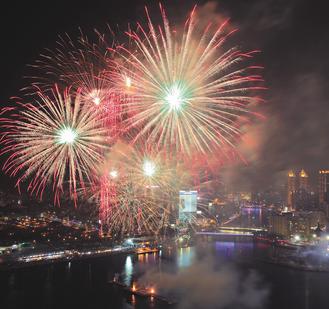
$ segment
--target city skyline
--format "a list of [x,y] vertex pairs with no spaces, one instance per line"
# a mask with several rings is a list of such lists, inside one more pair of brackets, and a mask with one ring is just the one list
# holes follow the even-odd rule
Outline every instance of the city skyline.
[[55,1],[36,1],[9,1],[2,6],[0,24],[1,52],[0,65],[0,270],[1,308],[65,309],[70,308],[234,309],[297,309],[329,308],[329,296],[325,288],[329,277],[329,107],[328,103],[329,25],[325,3],[314,4],[309,0],[187,0]]

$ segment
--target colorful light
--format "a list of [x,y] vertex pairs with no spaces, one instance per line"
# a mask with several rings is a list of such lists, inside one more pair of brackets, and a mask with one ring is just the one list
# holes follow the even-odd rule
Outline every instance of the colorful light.
[[132,83],[131,78],[130,77],[126,77],[125,82],[126,83],[126,87],[129,87],[127,88],[131,87]]
[[143,164],[143,170],[145,175],[149,177],[151,177],[155,174],[156,168],[155,164],[154,163],[154,162],[147,160],[145,160]]
[[118,171],[116,170],[111,170],[109,174],[110,174],[110,177],[114,179],[118,177]]
[[167,94],[165,98],[166,103],[170,105],[169,106],[170,110],[172,110],[176,111],[180,109],[183,102],[183,100],[181,92],[179,88],[175,85],[169,89]]
[[[125,101],[125,107],[129,116],[124,122],[125,130],[133,134],[134,142],[142,141],[159,150],[165,149],[188,156],[196,152],[200,152],[204,154],[214,151],[225,153],[233,153],[241,136],[242,119],[247,120],[250,114],[249,105],[254,104],[261,101],[257,90],[265,89],[259,84],[263,81],[257,71],[262,67],[242,63],[258,51],[244,52],[235,47],[225,47],[226,42],[232,31],[226,30],[227,21],[218,26],[201,28],[196,19],[197,12],[193,10],[187,20],[184,27],[177,27],[173,30],[163,8],[160,6],[163,21],[163,25],[154,25],[147,10],[147,27],[143,28],[142,23],[138,23],[138,30],[132,30],[128,32],[131,48],[126,48],[120,44],[116,50],[118,56],[115,61],[119,72],[125,72],[126,76],[133,76],[134,82],[134,93],[127,93],[128,97]],[[120,88],[121,79],[118,79],[118,84],[116,88]]]
[[1,142],[3,146],[0,154],[10,154],[9,158],[5,163],[3,168],[9,175],[18,177],[16,185],[20,187],[21,182],[27,182],[28,191],[42,197],[46,185],[51,185],[55,194],[55,203],[59,203],[66,184],[68,185],[68,191],[71,197],[77,201],[77,188],[84,188],[86,183],[90,183],[99,165],[104,160],[103,153],[107,147],[108,130],[103,125],[103,114],[95,111],[92,105],[82,103],[80,92],[73,95],[66,89],[63,95],[56,86],[49,95],[39,91],[37,99],[31,104],[20,104],[18,110],[10,114],[8,118],[2,118],[1,126],[6,132]]
[[99,97],[95,97],[93,100],[93,102],[97,105],[99,105],[101,101]]
[[73,144],[75,141],[77,137],[77,134],[75,130],[69,127],[65,127],[61,129],[58,134],[58,143],[61,144]]
[[[262,67],[242,64],[245,59],[251,59],[255,51],[245,53],[234,47],[225,47],[227,39],[235,30],[226,30],[226,22],[217,27],[211,25],[201,29],[195,17],[196,11],[192,11],[183,27],[171,27],[164,10],[160,5],[163,25],[154,26],[146,8],[148,22],[145,29],[140,22],[136,31],[128,29],[129,44],[108,44],[103,34],[99,34],[98,42],[91,42],[82,34],[75,43],[69,37],[61,38],[54,52],[45,52],[33,67],[47,73],[35,78],[28,88],[35,97],[33,102],[18,105],[10,117],[1,119],[0,126],[4,133],[0,138],[0,153],[8,156],[3,168],[9,175],[17,178],[17,187],[25,181],[28,191],[41,197],[47,185],[53,189],[56,203],[66,191],[76,201],[78,192],[89,191],[98,198],[100,213],[104,210],[101,223],[106,222],[110,231],[126,234],[144,231],[158,231],[167,214],[169,200],[174,201],[177,196],[177,174],[173,173],[181,162],[192,161],[187,159],[203,157],[208,158],[221,151],[234,152],[241,135],[241,128],[249,113],[249,105],[259,102],[258,85],[263,79],[255,72]],[[133,150],[114,164],[117,157],[108,151],[117,145],[118,139],[127,143]],[[191,175],[184,170],[180,175],[180,180]],[[103,169],[108,158],[111,162]]]

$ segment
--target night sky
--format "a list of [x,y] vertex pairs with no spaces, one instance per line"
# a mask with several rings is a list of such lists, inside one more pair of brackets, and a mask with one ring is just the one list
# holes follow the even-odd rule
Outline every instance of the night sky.
[[[245,49],[259,49],[263,52],[255,58],[255,63],[264,65],[264,76],[268,89],[264,94],[266,102],[259,108],[267,119],[256,123],[249,129],[253,147],[242,145],[241,150],[249,162],[248,166],[242,164],[224,173],[232,182],[250,188],[265,188],[272,183],[284,182],[284,172],[290,168],[304,168],[311,171],[314,178],[317,168],[329,168],[329,76],[329,22],[325,1],[297,0],[247,0],[197,1],[168,0],[162,2],[167,9],[169,19],[173,22],[182,22],[190,9],[197,4],[205,19],[215,22],[230,17],[232,27],[240,28],[233,41]],[[19,89],[27,83],[22,77],[27,74],[26,64],[33,63],[45,48],[54,48],[58,35],[67,33],[73,38],[78,35],[80,26],[86,34],[93,32],[93,28],[104,29],[107,23],[113,28],[125,29],[128,22],[144,19],[144,4],[148,5],[156,22],[159,18],[158,1],[108,1],[48,1],[7,1],[6,6],[1,4],[0,31],[2,57],[0,59],[1,77],[0,98],[1,106],[9,105],[9,98],[20,94]],[[5,187],[6,179],[2,174],[0,179]]]

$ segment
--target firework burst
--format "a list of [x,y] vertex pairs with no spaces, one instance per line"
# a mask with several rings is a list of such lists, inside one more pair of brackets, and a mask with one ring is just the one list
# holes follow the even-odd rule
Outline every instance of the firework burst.
[[115,182],[110,179],[102,183],[101,198],[103,203],[106,201],[108,208],[101,207],[102,223],[105,224],[112,233],[122,234],[145,233],[156,233],[162,226],[168,215],[168,211],[166,203],[167,201],[163,199],[163,195],[158,188],[143,188],[137,185],[129,177],[125,177],[114,183]]
[[108,159],[104,166],[99,169],[103,172],[96,183],[91,185],[91,189],[93,196],[99,205],[101,222],[109,228],[114,233],[132,233],[133,230],[141,232],[154,232],[160,229],[163,222],[167,219],[170,208],[178,196],[178,192],[172,181],[174,171],[162,154],[132,146],[122,142],[118,142],[112,148],[108,155]]
[[106,81],[101,77],[106,69],[108,56],[107,43],[101,39],[100,34],[98,40],[94,43],[89,40],[87,36],[81,33],[77,40],[72,40],[67,34],[59,37],[54,50],[47,49],[41,54],[39,59],[33,64],[29,65],[37,75],[28,77],[31,82],[31,87],[23,88],[29,90],[41,89],[44,91],[51,90],[54,83],[58,84],[60,88],[72,87],[75,89],[81,89],[83,93],[91,92],[95,89],[106,88]]
[[59,203],[60,198],[64,191],[64,184],[68,183],[70,195],[76,200],[76,192],[79,187],[83,188],[86,181],[90,182],[92,175],[96,172],[98,165],[102,162],[107,140],[107,130],[103,126],[103,116],[88,105],[82,103],[79,90],[73,97],[67,88],[62,95],[56,86],[51,96],[38,92],[38,99],[32,104],[23,104],[11,112],[10,118],[1,118],[1,126],[4,130],[1,142],[3,146],[1,154],[7,154],[8,158],[5,162],[3,168],[10,176],[16,176],[18,188],[23,181],[28,181],[28,191],[41,197],[46,187],[51,185],[55,195],[55,202]]
[[260,100],[255,95],[255,91],[263,88],[254,84],[263,81],[257,73],[251,73],[261,67],[243,65],[243,60],[250,58],[256,51],[244,53],[237,48],[231,48],[225,49],[224,43],[233,32],[225,33],[226,22],[215,29],[209,26],[201,32],[198,26],[195,9],[190,15],[182,31],[173,31],[163,9],[161,8],[163,26],[155,27],[147,11],[148,28],[138,24],[137,30],[127,32],[134,48],[128,49],[122,46],[117,47],[118,57],[125,60],[116,62],[120,72],[124,72],[130,79],[130,91],[132,95],[126,106],[129,116],[125,122],[126,128],[134,130],[134,142],[142,139],[160,149],[165,149],[179,153],[190,154],[194,151],[206,153],[215,149],[221,149],[234,148],[240,135],[238,123],[241,116],[248,113],[250,104]]
[[[201,28],[194,8],[182,28],[172,28],[161,5],[162,25],[154,25],[146,8],[147,27],[138,23],[136,30],[127,30],[127,45],[108,43],[104,36],[96,31],[97,40],[92,42],[82,33],[75,42],[68,36],[60,37],[55,51],[47,50],[32,67],[38,74],[32,78],[30,85],[23,90],[37,99],[31,104],[18,103],[15,108],[4,108],[0,114],[1,142],[2,147],[0,154],[6,157],[3,168],[7,174],[17,178],[17,187],[24,183],[30,193],[42,197],[47,188],[53,189],[55,203],[59,204],[61,197],[68,192],[70,197],[77,201],[77,192],[87,193],[96,198],[101,221],[108,226],[111,232],[119,234],[132,234],[136,232],[158,232],[168,218],[170,211],[178,208],[178,189],[203,191],[212,181],[209,172],[213,164],[217,173],[218,163],[223,164],[227,157],[235,157],[243,126],[250,117],[250,106],[259,102],[258,91],[262,89],[262,79],[258,72],[261,67],[250,65],[249,61],[257,51],[243,52],[236,47],[226,47],[228,39],[235,31],[227,31],[227,21],[218,27],[211,25]],[[205,194],[199,204],[208,207],[208,198]]]

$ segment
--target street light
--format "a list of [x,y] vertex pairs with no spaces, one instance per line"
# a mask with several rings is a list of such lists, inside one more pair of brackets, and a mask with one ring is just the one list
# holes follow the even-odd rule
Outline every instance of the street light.
[[300,241],[301,239],[300,235],[295,235],[294,237],[295,241]]

